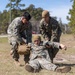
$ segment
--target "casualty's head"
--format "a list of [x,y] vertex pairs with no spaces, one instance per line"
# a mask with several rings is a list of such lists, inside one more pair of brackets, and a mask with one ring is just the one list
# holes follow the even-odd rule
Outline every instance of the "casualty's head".
[[37,45],[39,45],[41,41],[41,36],[35,35],[33,38],[33,42]]

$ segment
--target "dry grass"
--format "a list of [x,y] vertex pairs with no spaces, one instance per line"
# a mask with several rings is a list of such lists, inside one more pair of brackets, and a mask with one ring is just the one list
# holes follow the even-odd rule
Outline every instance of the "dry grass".
[[[38,73],[30,73],[25,70],[24,66],[20,67],[19,66],[15,66],[14,63],[14,62],[9,53],[10,53],[10,47],[8,43],[7,42],[7,38],[0,38],[0,75],[75,75],[75,62],[73,61],[69,61],[71,62],[61,64],[59,63],[61,65],[68,65],[72,67],[72,70],[68,73],[64,73],[60,74],[62,73],[57,73],[52,71],[42,70]],[[72,56],[70,55],[75,55],[75,46],[74,48],[75,44],[75,39],[71,36],[73,35],[62,35],[61,39],[61,43],[66,44],[68,46],[68,50],[66,52],[64,51],[59,51],[58,55],[59,53],[59,55],[62,54],[65,56],[67,55]],[[23,56],[21,56],[20,61],[23,65],[24,65]]]

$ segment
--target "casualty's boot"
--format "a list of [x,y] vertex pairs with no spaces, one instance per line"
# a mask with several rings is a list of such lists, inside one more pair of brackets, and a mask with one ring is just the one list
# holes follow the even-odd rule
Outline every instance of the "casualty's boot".
[[57,67],[55,71],[57,72],[66,73],[70,71],[71,69],[71,67],[69,66],[64,66],[62,67]]
[[25,68],[28,72],[32,72],[33,73],[34,72],[34,68],[27,64],[26,64]]
[[26,64],[25,68],[28,72],[32,72],[33,73],[39,72],[40,69],[35,69],[28,64]]

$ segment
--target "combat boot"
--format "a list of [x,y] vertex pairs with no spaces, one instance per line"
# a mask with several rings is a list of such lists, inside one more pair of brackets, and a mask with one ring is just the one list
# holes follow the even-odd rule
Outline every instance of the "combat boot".
[[12,49],[10,52],[10,54],[11,56],[14,52]]
[[21,66],[20,62],[17,60],[14,61],[14,62],[16,66]]
[[57,67],[55,71],[57,72],[66,73],[70,71],[71,69],[71,67],[69,66],[64,66],[62,67]]
[[35,73],[40,71],[40,69],[35,69],[28,64],[26,64],[25,69],[29,72]]
[[33,73],[34,72],[34,68],[27,64],[26,63],[25,68],[28,72],[32,72]]

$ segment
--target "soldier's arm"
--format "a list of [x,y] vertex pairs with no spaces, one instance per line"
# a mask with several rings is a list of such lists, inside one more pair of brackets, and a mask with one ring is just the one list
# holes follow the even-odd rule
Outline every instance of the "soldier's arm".
[[43,20],[41,20],[40,23],[39,28],[40,32],[44,39],[46,38],[44,37],[47,37],[45,30],[44,23],[43,25]]
[[55,42],[53,42],[53,47],[60,49],[62,49],[66,50],[68,48],[63,44]]
[[42,36],[44,33],[43,23],[41,21],[39,27],[39,29]]
[[32,25],[33,24],[29,23],[29,26],[27,30],[26,31],[27,39],[27,43],[31,43],[32,41]]
[[19,32],[20,24],[19,22],[13,22],[13,31],[12,35],[16,38],[17,42],[20,43],[24,42]]
[[51,48],[52,47],[53,48],[64,49],[66,50],[68,48],[64,45],[56,42],[52,42],[48,41],[48,43],[47,41],[45,45],[47,48]]
[[60,26],[56,20],[54,20],[52,26],[52,41],[57,42],[61,41],[60,40],[61,33],[61,29]]

